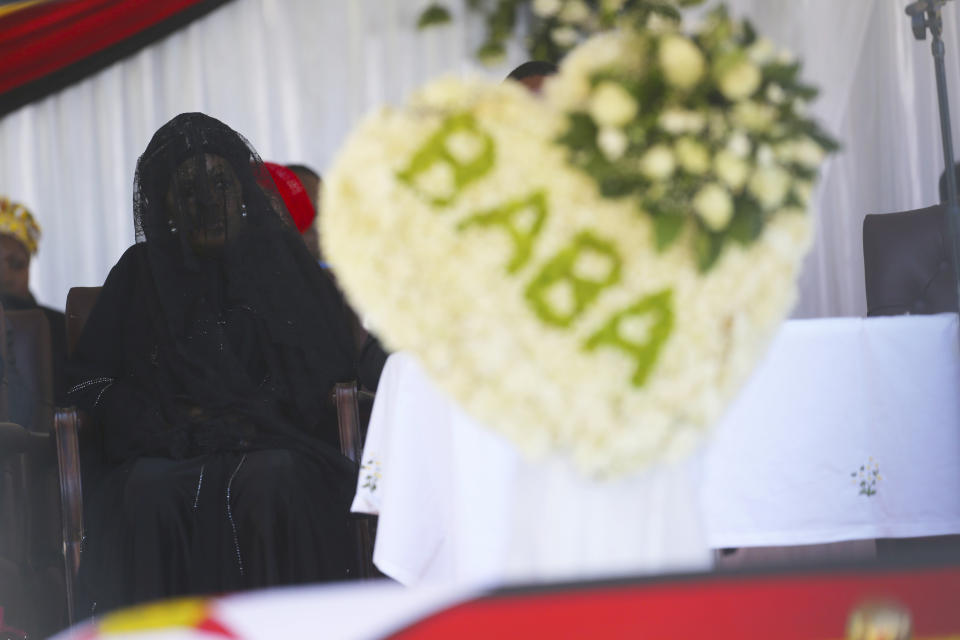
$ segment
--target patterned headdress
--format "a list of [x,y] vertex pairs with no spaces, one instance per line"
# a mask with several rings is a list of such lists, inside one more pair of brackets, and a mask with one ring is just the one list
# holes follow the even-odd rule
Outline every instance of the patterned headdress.
[[12,236],[22,243],[32,255],[36,254],[41,233],[41,228],[29,210],[23,205],[12,201],[4,196],[0,196],[0,234],[6,234]]

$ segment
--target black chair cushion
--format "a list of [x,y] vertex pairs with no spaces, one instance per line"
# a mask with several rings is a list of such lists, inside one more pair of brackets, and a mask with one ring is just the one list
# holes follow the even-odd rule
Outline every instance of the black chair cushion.
[[952,253],[945,207],[941,204],[926,208],[904,212],[866,215],[863,226],[863,242],[865,277],[868,316],[956,312],[958,308],[957,287],[952,262]]

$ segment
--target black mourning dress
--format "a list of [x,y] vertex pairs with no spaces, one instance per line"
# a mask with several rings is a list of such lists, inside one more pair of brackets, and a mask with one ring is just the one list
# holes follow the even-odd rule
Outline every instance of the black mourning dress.
[[98,453],[100,468],[84,477],[87,535],[81,562],[81,585],[86,605],[98,613],[118,606],[171,595],[218,592],[290,583],[349,578],[357,573],[347,514],[357,471],[337,448],[336,415],[326,398],[335,382],[356,378],[356,355],[341,299],[329,278],[316,266],[289,219],[258,156],[244,139],[224,124],[202,114],[182,114],[157,131],[137,165],[134,201],[137,238],[108,276],[71,361],[71,401],[92,414],[99,428],[84,445]]

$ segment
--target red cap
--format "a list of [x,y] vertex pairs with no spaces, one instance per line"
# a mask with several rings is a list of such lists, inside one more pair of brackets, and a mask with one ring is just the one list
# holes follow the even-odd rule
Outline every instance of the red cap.
[[282,199],[293,219],[294,223],[300,234],[309,228],[315,217],[316,213],[303,185],[294,172],[284,166],[268,162],[263,162],[271,176]]

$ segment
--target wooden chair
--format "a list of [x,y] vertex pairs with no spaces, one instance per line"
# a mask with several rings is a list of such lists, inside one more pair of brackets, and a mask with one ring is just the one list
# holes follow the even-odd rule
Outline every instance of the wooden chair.
[[[78,435],[90,422],[89,418],[75,408],[58,409],[55,418],[56,447],[60,471],[63,547],[70,621],[75,621],[73,606],[76,578],[79,567],[84,536],[81,480]],[[360,462],[373,394],[359,389],[356,382],[336,384],[330,398],[337,410],[341,450],[344,455],[356,463]],[[100,287],[76,287],[69,290],[66,305],[67,350],[72,354],[100,291]],[[372,550],[373,534],[371,518],[357,518],[354,522],[362,577],[366,578],[378,575],[372,563]]]

